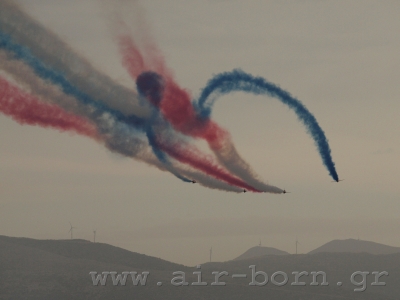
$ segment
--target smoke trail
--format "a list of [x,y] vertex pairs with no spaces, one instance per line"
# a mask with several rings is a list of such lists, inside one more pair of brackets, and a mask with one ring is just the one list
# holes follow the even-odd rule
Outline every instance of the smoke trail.
[[[40,96],[43,100],[55,103],[67,110],[88,118],[96,124],[103,136],[106,137],[106,145],[111,151],[133,157],[137,156],[148,144],[143,146],[144,142],[137,138],[128,138],[129,142],[122,143],[127,140],[127,136],[132,135],[136,136],[141,133],[126,129],[122,130],[125,127],[120,124],[115,125],[115,120],[110,120],[110,116],[106,116],[108,111],[104,111],[105,107],[99,103],[89,100],[75,89],[70,87],[69,83],[53,72],[47,70],[35,59],[31,57],[31,64],[37,69],[33,70],[21,61],[14,60],[10,60],[10,55],[7,55],[4,51],[0,51],[0,56],[1,68],[5,70],[15,78],[19,82],[28,87],[31,91]],[[44,78],[48,78],[47,74],[56,78],[53,82],[57,83],[61,82],[61,86],[73,91],[69,94],[81,96],[88,101],[79,102],[73,97],[60,92],[60,90],[47,83],[39,77],[37,77],[33,71],[35,71]],[[143,128],[144,121],[133,115],[126,117],[123,121],[136,128]],[[97,109],[92,107],[92,104],[96,105]],[[116,115],[121,118],[120,113]],[[43,68],[45,72],[40,72]],[[121,135],[121,131],[126,134]]]
[[43,127],[48,127],[57,129],[61,131],[70,131],[93,138],[97,140],[99,139],[95,125],[89,123],[84,119],[73,114],[66,112],[57,106],[42,102],[30,95],[23,92],[17,87],[13,85],[0,76],[0,112],[10,117],[21,124],[37,125]]
[[[131,157],[155,166],[161,170],[166,171],[163,165],[160,165],[148,150],[148,144],[135,136],[129,126],[123,123],[114,124],[110,127],[108,121],[103,120],[103,124],[100,124],[101,118],[97,119],[98,126],[103,128],[103,135],[99,135],[95,126],[83,118],[67,112],[53,104],[42,102],[30,95],[24,92],[4,79],[0,77],[0,112],[11,117],[20,124],[38,125],[44,127],[57,129],[63,131],[71,131],[94,139],[100,143],[102,138],[110,151],[116,152],[125,156]],[[178,173],[183,174],[195,180],[200,184],[210,188],[236,192],[241,192],[242,190],[206,176],[200,173],[179,167],[175,167]],[[55,96],[53,99],[60,99],[63,95],[57,95],[57,90],[52,90],[50,86],[46,87],[51,91],[43,92],[47,88],[43,86],[40,89],[42,94]],[[104,127],[108,127],[108,132],[104,131]],[[38,80],[34,83],[39,83]]]
[[[238,176],[260,191],[278,193],[282,193],[281,189],[269,185],[262,182],[251,168],[238,154],[231,140],[228,132],[222,129],[212,121],[199,120],[196,115],[191,103],[189,94],[178,86],[174,81],[171,73],[167,68],[163,57],[155,45],[150,41],[144,19],[140,20],[140,26],[141,32],[146,32],[146,36],[141,40],[144,45],[145,50],[143,55],[134,41],[131,37],[128,29],[121,17],[122,13],[120,4],[112,7],[108,6],[106,12],[113,11],[110,17],[110,27],[112,32],[116,39],[122,58],[122,63],[136,83],[140,94],[144,95],[147,100],[155,107],[160,109],[168,121],[171,122],[174,128],[183,133],[191,136],[205,139],[221,164],[232,173]],[[164,159],[161,149],[157,149],[155,142],[152,146],[159,159]],[[162,81],[162,91],[166,94],[160,97],[159,93],[160,81]],[[151,95],[156,91],[157,97]],[[141,85],[143,86],[145,91],[141,91]]]
[[[192,180],[186,178],[178,173],[174,168],[169,160],[167,156],[160,148],[157,141],[157,135],[154,128],[161,127],[165,127],[169,125],[164,121],[160,115],[158,110],[152,107],[152,114],[149,120],[147,120],[146,127],[146,134],[150,145],[154,153],[160,162],[162,162],[168,170],[178,178],[185,182],[192,182]],[[145,97],[155,106],[161,99],[163,91],[164,85],[162,78],[157,74],[150,72],[146,72],[139,75],[136,82],[138,91],[141,97]]]
[[156,134],[153,129],[153,125],[149,123],[146,129],[146,134],[150,145],[154,153],[160,162],[164,164],[165,168],[178,178],[185,182],[191,182],[193,181],[179,174],[172,164],[169,160],[166,154],[161,150],[160,146],[157,141],[157,137]]
[[54,34],[34,20],[21,9],[18,5],[14,4],[7,0],[0,0],[0,31],[7,34],[11,35],[16,43],[24,45],[30,49],[32,54],[42,61],[48,66],[54,69],[60,70],[68,81],[84,93],[89,95],[93,98],[106,104],[111,108],[120,111],[126,115],[136,115],[142,117],[146,117],[149,112],[148,107],[139,103],[137,95],[134,91],[118,84],[109,77],[95,69],[87,60],[80,56]]
[[[206,116],[209,117],[204,102],[194,103],[194,107],[199,106],[200,114],[200,118],[203,122],[198,120],[198,115],[193,114],[192,108],[189,101],[190,97],[187,92],[183,90],[174,82],[170,73],[166,69],[163,61],[157,55],[156,59],[161,66],[158,71],[166,77],[166,95],[161,103],[155,106],[159,106],[164,115],[173,125],[175,129],[189,135],[206,139],[221,164],[231,172],[260,190],[271,190],[283,192],[280,189],[266,184],[261,181],[258,176],[251,168],[248,163],[241,158],[231,140],[229,134],[211,122],[204,122]],[[136,72],[134,75],[131,71],[132,78],[136,78],[139,71],[145,69],[144,64],[140,70],[131,62],[141,53],[131,38],[125,32],[125,36],[119,38],[130,48],[119,48],[124,58],[124,65],[128,70],[134,68]],[[334,168],[334,164],[330,158],[330,150],[323,132],[320,128],[314,117],[310,114],[314,120],[319,129],[309,130],[310,133],[314,132],[313,136],[323,137],[326,142],[324,151],[320,151],[321,156],[331,175],[334,179],[338,177]],[[309,111],[303,105],[302,114]],[[202,92],[205,94],[206,90]]]
[[120,36],[117,41],[119,45],[120,52],[123,58],[122,63],[127,69],[129,73],[132,78],[137,78],[142,72],[146,70],[144,59],[141,54],[137,47],[129,36]]
[[[257,189],[257,190],[272,193],[277,193],[279,194],[283,192],[283,190],[279,188],[269,184],[262,182],[248,164],[241,158],[232,142],[226,142],[216,151],[214,151],[218,161],[229,171],[234,174],[238,174],[238,176],[250,185]],[[228,136],[227,139],[231,139]]]
[[[161,162],[154,156],[154,152],[147,146],[149,145],[131,134],[129,126],[124,123],[117,123],[113,128],[113,132],[111,133],[106,141],[106,145],[108,149],[114,152],[143,161],[158,168],[163,171],[170,171],[171,167],[176,174],[183,176],[183,178],[190,178],[201,185],[209,188],[239,193],[243,191],[242,189],[223,181],[215,176],[211,177],[196,170],[191,170],[184,161],[185,166],[181,166],[174,164],[169,167]],[[165,144],[165,148],[169,148],[168,143],[160,141],[159,149],[163,149],[163,143]],[[210,170],[211,174],[215,174],[215,166],[211,166]],[[170,154],[168,149],[166,149],[166,153]],[[195,157],[190,159],[196,161]]]
[[[139,107],[136,93],[118,85],[108,77],[95,70],[87,61],[77,55],[64,43],[53,34],[38,24],[24,13],[15,5],[6,0],[0,2],[0,48],[12,54],[12,59],[23,61],[45,82],[57,86],[65,95],[77,100],[56,103],[62,107],[74,111],[95,123],[104,143],[109,149],[125,155],[137,157],[143,154],[146,160],[149,154],[149,143],[155,155],[159,151],[157,158],[165,164],[154,163],[154,156],[149,159],[162,170],[179,170],[169,163],[166,153],[179,161],[202,171],[228,183],[247,188],[248,190],[257,191],[262,189],[255,189],[253,183],[251,186],[208,161],[202,161],[199,155],[191,157],[187,147],[182,144],[172,148],[170,143],[157,143],[158,135],[153,124],[149,127],[149,109],[145,107]],[[187,93],[176,85],[156,47],[152,43],[147,43],[146,48],[152,61],[150,65],[160,72],[166,79],[167,91],[169,86],[176,94],[161,103],[160,108],[169,121],[173,120],[172,125],[185,134],[206,139],[214,152],[218,152],[217,158],[221,161],[227,161],[225,154],[238,155],[231,142],[228,133],[212,121],[198,118]],[[144,59],[130,71],[131,75],[135,76],[146,66]],[[136,47],[130,39],[119,45],[127,51]],[[190,174],[191,170],[185,169],[174,173],[181,174]],[[221,152],[227,142],[229,151]],[[147,144],[141,138],[145,133],[147,137]],[[125,64],[136,63],[132,60],[126,60]],[[223,184],[217,180],[215,186]],[[182,116],[186,113],[184,120],[179,120]],[[138,57],[140,51],[133,55]],[[180,101],[176,103],[175,95]],[[169,109],[171,114],[164,113]],[[230,187],[232,191],[238,188]]]
[[[276,98],[293,110],[296,114],[299,120],[303,122],[308,132],[313,138],[323,162],[332,178],[336,181],[340,180],[335,169],[335,165],[331,157],[331,151],[326,137],[323,130],[319,125],[316,119],[300,101],[292,96],[286,91],[260,77],[255,77],[240,70],[236,69],[231,72],[227,72],[216,75],[209,81],[203,90],[197,102],[198,114],[203,118],[209,118],[212,111],[212,108],[217,96],[229,93],[235,91],[243,91],[255,94],[265,94]],[[212,95],[216,95],[213,99]]]
[[[133,158],[149,146],[138,137],[138,132],[125,123],[118,122],[106,114],[102,114],[86,106],[82,105],[73,98],[64,94],[59,90],[41,80],[41,79],[34,76],[33,72],[26,67],[19,70],[20,62],[13,62],[18,66],[14,69],[21,71],[9,74],[20,83],[28,88],[42,100],[47,102],[39,101],[37,98],[23,92],[0,77],[1,81],[0,91],[2,96],[1,111],[5,114],[10,116],[22,124],[38,125],[44,127],[49,127],[61,129],[72,130],[76,132],[93,138],[99,142],[103,140],[110,150],[122,154],[128,154]],[[7,71],[13,70],[12,63],[0,60],[2,67],[7,65]],[[115,145],[124,143],[124,149],[116,149]],[[83,130],[86,128],[93,128],[96,134],[90,134],[91,131]],[[67,112],[61,107],[66,106],[72,112]],[[72,105],[75,101],[77,105]]]
[[[86,99],[87,98],[72,87],[69,84],[66,80],[63,80],[62,76],[50,70],[48,70],[32,57],[29,56],[29,53],[19,54],[24,51],[15,51],[19,48],[15,45],[12,44],[7,47],[6,46],[3,48],[15,50],[12,52],[20,55],[17,56],[24,58],[25,62],[26,61],[32,62],[29,64],[34,67],[37,73],[41,74],[45,78],[51,78],[53,83],[59,83],[63,87],[64,91],[67,90],[71,95],[77,96],[81,99],[85,100],[82,104],[95,104],[98,109],[94,111],[89,109],[89,111],[87,105],[82,107],[80,113],[84,112],[84,116],[85,115],[92,119],[96,119],[98,126],[104,130],[104,122],[99,125],[99,116],[101,116],[101,112],[98,110],[106,110],[103,106]],[[135,116],[131,116],[128,118],[123,118],[117,113],[117,117],[128,120],[129,124],[137,127],[142,128],[143,124],[141,124]],[[187,182],[191,182],[191,180],[179,175],[173,167],[169,164],[165,167],[172,173],[179,178]],[[1,34],[0,32],[0,48],[1,46]],[[156,153],[157,157],[161,157],[159,153]],[[8,68],[10,71],[10,64],[8,64]],[[4,37],[2,41],[7,40]],[[112,111],[111,111],[114,115],[116,114]],[[148,140],[151,142],[152,140]]]
[[214,189],[229,191],[238,193],[242,193],[243,189],[239,187],[235,186],[229,184],[214,178],[206,174],[201,173],[197,171],[192,171],[186,167],[186,168],[182,169],[184,168],[175,167],[179,173],[183,175],[188,178],[192,178],[194,183],[198,183],[203,186]]
[[[152,62],[145,62],[137,46],[127,32],[126,26],[119,18],[114,16],[114,32],[123,31],[123,34],[116,34],[123,60],[122,62],[124,66],[128,71],[132,78],[136,80],[138,90],[153,106],[159,108],[163,114],[173,125],[175,129],[185,134],[205,139],[221,164],[232,173],[236,175],[257,189],[261,191],[277,193],[282,193],[281,189],[264,183],[258,177],[248,164],[241,158],[231,140],[228,132],[222,129],[215,123],[211,121],[199,120],[196,115],[191,103],[189,94],[175,83],[170,73],[166,68],[164,62],[154,47],[148,45],[148,48],[153,48],[152,52],[158,54],[154,59],[153,65],[154,69],[160,72],[164,77],[152,71],[144,71],[138,75],[141,70],[145,70]],[[153,143],[153,150],[162,155],[160,150]],[[165,95],[160,96],[161,92]],[[149,49],[146,53],[150,53]]]
[[[0,68],[4,70],[23,87],[42,101],[55,105],[69,112],[77,115],[89,120],[96,125],[99,133],[110,150],[125,155],[133,157],[138,153],[142,152],[149,145],[140,139],[140,132],[136,131],[128,124],[136,123],[137,127],[142,123],[138,122],[136,117],[127,117],[125,123],[119,123],[106,112],[102,112],[88,105],[82,103],[73,97],[65,94],[55,85],[50,84],[43,79],[37,76],[31,68],[22,61],[14,60],[10,60],[6,52],[0,50]],[[117,150],[116,145],[123,145]]]
[[[189,99],[187,92],[181,89],[170,79],[165,79],[155,72],[143,72],[136,80],[137,86],[140,94],[145,96],[148,100],[155,108],[159,108],[168,121],[170,121],[174,128],[183,133],[195,137],[199,137],[205,139],[221,164],[229,171],[259,191],[275,193],[283,193],[282,189],[263,183],[251,169],[249,165],[239,156],[231,140],[228,132],[220,127],[214,122],[208,119],[203,119],[198,117]],[[160,149],[156,149],[156,145],[153,145],[154,150],[160,152]]]
[[[67,112],[53,104],[45,103],[28,94],[23,92],[17,87],[13,85],[0,76],[0,112],[10,117],[21,124],[36,125],[47,128],[53,128],[62,131],[70,131],[101,141],[95,126],[84,119],[73,114]],[[137,141],[130,140],[130,147],[124,147],[125,153],[131,156],[138,156],[137,147],[132,148],[132,144],[137,146]],[[106,142],[110,145],[115,145],[118,135],[116,133]],[[114,150],[118,149],[110,147]]]
[[[0,51],[0,66],[17,80],[21,84],[22,84],[33,93],[38,95],[42,100],[59,105],[69,111],[87,118],[95,123],[102,134],[106,147],[111,151],[116,152],[122,155],[144,161],[149,164],[154,165],[161,170],[166,171],[165,166],[159,164],[148,151],[148,144],[144,141],[137,137],[141,133],[132,129],[129,124],[135,123],[136,117],[131,118],[127,117],[127,122],[122,123],[113,121],[86,105],[84,105],[71,96],[66,95],[54,86],[47,83],[41,78],[36,76],[32,69],[25,65],[22,61],[8,60],[6,53]],[[195,171],[191,171],[187,168],[183,168],[174,166],[175,172],[182,174],[186,177],[191,178],[200,184],[210,188],[226,190],[227,191],[240,192],[242,190],[215,179],[205,176],[200,173]]]
[[[53,84],[59,86],[64,93],[73,97],[80,101],[82,104],[90,106],[101,113],[107,112],[119,121],[126,121],[126,116],[119,111],[111,108],[101,102],[95,100],[75,87],[65,78],[63,74],[46,66],[31,53],[29,49],[14,42],[9,35],[5,34],[0,31],[0,49],[3,49],[12,53],[14,59],[18,59],[23,61],[32,68],[36,75],[47,81],[51,82]],[[145,121],[140,122],[140,118],[136,118],[136,122],[131,122],[131,124],[136,126],[140,130],[144,130]],[[134,117],[134,115],[129,117]]]
[[0,50],[0,68],[10,75],[18,84],[23,86],[27,90],[36,95],[40,100],[55,104],[67,111],[84,117],[88,117],[92,114],[93,110],[79,102],[75,98],[66,95],[60,91],[60,89],[53,85],[48,84],[44,80],[37,76],[35,74],[31,68],[21,61],[10,59],[10,55],[3,50]]
[[[151,32],[150,27],[145,17],[146,13],[138,1],[130,1],[118,0],[111,2],[102,0],[104,14],[108,17],[108,23],[111,33],[119,47],[123,65],[134,80],[138,77],[139,74],[145,71],[154,71],[165,77],[171,76],[171,71],[167,68],[164,57],[151,37]],[[128,25],[124,20],[129,20]],[[131,38],[135,35],[135,39]],[[134,34],[131,33],[133,29]]]
[[217,165],[211,156],[203,155],[196,147],[186,144],[180,140],[164,134],[160,138],[168,139],[166,141],[162,140],[158,145],[161,150],[167,153],[172,157],[182,163],[187,164],[191,166],[196,169],[200,170],[209,175],[217,179],[222,180],[226,182],[231,185],[241,187],[249,191],[258,192],[262,192],[256,189],[239,178],[233,176],[223,168]]
[[[201,137],[207,140],[211,148],[215,153],[218,160],[224,164],[222,165],[234,174],[240,174],[241,179],[245,178],[247,188],[252,185],[252,190],[262,191],[276,193],[282,193],[281,189],[266,184],[256,179],[256,176],[246,176],[251,172],[250,168],[239,156],[230,140],[229,134],[215,123],[208,120],[199,120],[195,118],[194,111],[181,89],[175,84],[166,82],[162,76],[154,72],[147,71],[140,74],[136,80],[136,84],[140,95],[144,96],[154,107],[153,117],[148,121],[152,124],[156,123],[160,118],[158,108],[171,97],[175,96],[175,105],[167,106],[170,111],[166,113],[167,117],[173,118],[172,124],[182,124],[180,129],[183,133]],[[161,162],[168,164],[168,159],[155,141],[154,125],[151,125],[147,132],[150,144],[155,154]],[[203,166],[199,163],[195,163],[187,158],[186,158],[179,161],[184,161],[193,166]],[[172,149],[164,146],[164,150],[177,159],[177,151],[171,153]],[[164,126],[159,126],[158,132],[169,125],[165,124]],[[209,172],[207,168],[203,167],[203,171]],[[228,182],[235,182],[236,178],[232,180]],[[183,155],[183,151],[178,152]],[[218,172],[213,175],[218,174],[223,174]],[[244,169],[248,172],[243,172]],[[241,186],[244,186],[242,181]],[[221,177],[219,178],[225,180]]]
[[[106,142],[107,147],[112,151],[128,156],[142,160],[149,164],[154,165],[164,171],[171,171],[172,167],[175,173],[185,178],[190,178],[202,185],[209,188],[235,192],[242,192],[242,190],[236,186],[232,186],[231,182],[236,179],[229,174],[225,174],[214,164],[210,158],[207,160],[199,154],[199,158],[194,156],[190,157],[186,157],[187,151],[181,151],[185,153],[180,153],[180,160],[185,166],[179,166],[175,164],[169,166],[163,163],[154,156],[154,152],[146,145],[132,134],[131,129],[126,123],[117,122],[113,127]],[[175,158],[173,154],[178,151],[174,144],[171,145],[171,139],[178,142],[180,149],[186,147],[183,141],[177,141],[176,137],[163,135],[164,139],[157,141],[158,148]],[[197,170],[196,164],[205,165],[210,176],[204,175]],[[191,165],[195,170],[188,169],[185,159],[191,160]],[[228,181],[218,177],[219,173],[223,173]],[[243,187],[245,185],[241,182],[237,182],[239,187]]]

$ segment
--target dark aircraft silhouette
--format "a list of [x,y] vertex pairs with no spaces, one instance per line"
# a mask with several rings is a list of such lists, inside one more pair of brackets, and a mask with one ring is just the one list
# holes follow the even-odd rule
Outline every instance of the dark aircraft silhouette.
[[191,181],[193,184],[197,182],[194,180]]
[[331,182],[337,182],[337,183],[341,181],[344,181],[344,179],[340,180],[339,179]]
[[289,193],[291,192],[288,192],[284,189],[282,193],[284,194]]

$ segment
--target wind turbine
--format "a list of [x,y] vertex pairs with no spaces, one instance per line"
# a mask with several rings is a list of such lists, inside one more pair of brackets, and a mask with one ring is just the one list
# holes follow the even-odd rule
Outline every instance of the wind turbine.
[[71,233],[71,241],[73,238],[73,229],[77,228],[75,227],[73,227],[71,223],[72,222],[69,222],[70,226],[71,226],[69,231],[67,232],[70,233]]
[[296,250],[296,255],[297,253],[297,246],[301,243],[299,243],[296,235],[296,242],[295,240]]
[[94,238],[94,242],[95,244],[96,234],[96,230],[97,229],[93,230]]

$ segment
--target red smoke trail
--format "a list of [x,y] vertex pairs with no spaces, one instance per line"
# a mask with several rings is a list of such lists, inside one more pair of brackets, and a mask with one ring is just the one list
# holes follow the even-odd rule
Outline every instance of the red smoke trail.
[[[157,49],[154,45],[147,45],[147,52],[151,52],[153,66],[150,66],[163,76],[165,83],[164,95],[159,108],[165,117],[173,126],[177,130],[187,135],[205,139],[210,145],[212,149],[217,150],[221,148],[223,141],[229,137],[229,133],[220,127],[214,122],[210,120],[203,120],[198,117],[192,105],[190,96],[188,92],[180,87],[173,79],[171,74],[165,66],[165,62]],[[131,37],[127,35],[121,35],[118,39],[119,48],[123,59],[123,63],[130,75],[135,81],[142,72],[150,69],[137,46]]]
[[[118,37],[118,42],[123,64],[132,78],[136,80],[139,75],[143,72],[152,70],[162,75],[165,81],[165,86],[164,95],[159,107],[164,116],[173,126],[177,130],[187,135],[194,137],[205,139],[213,150],[217,150],[222,147],[222,143],[229,138],[229,133],[210,120],[199,119],[192,105],[190,96],[188,92],[180,87],[174,80],[171,73],[167,68],[163,57],[160,52],[154,44],[149,42],[145,46],[145,53],[149,56],[147,62],[132,38],[127,34],[123,34]],[[126,25],[121,21],[119,25],[122,29],[126,30]]]
[[135,80],[142,72],[146,70],[145,62],[143,57],[136,45],[130,36],[124,35],[118,36],[118,43],[121,55],[122,55],[122,64],[126,67],[129,74]]
[[[188,92],[180,87],[174,80],[172,74],[166,67],[164,59],[154,44],[147,44],[146,53],[149,57],[147,63],[131,37],[127,35],[120,35],[118,42],[123,59],[123,64],[127,69],[131,77],[135,80],[144,71],[154,70],[164,78],[164,89],[162,99],[160,103],[156,103],[150,99],[151,103],[159,108],[164,116],[172,125],[176,130],[190,136],[194,137],[201,138],[207,141],[212,150],[217,151],[222,149],[225,141],[229,143],[230,137],[229,133],[212,120],[199,118],[191,103],[191,98]],[[259,191],[238,178],[232,175],[224,169],[219,167],[203,156],[198,151],[194,151],[180,145],[171,146],[167,143],[158,147],[179,161],[198,169],[209,175],[226,182],[232,185],[242,187],[250,191],[259,192]]]
[[[173,80],[171,72],[166,68],[165,61],[155,45],[147,44],[146,54],[150,55],[150,62],[146,62],[140,51],[132,38],[128,35],[120,35],[118,39],[119,48],[123,59],[123,64],[132,78],[136,80],[139,75],[150,68],[156,71],[163,76],[165,83],[162,101],[153,105],[159,106],[160,111],[176,130],[190,136],[205,139],[213,150],[217,151],[223,147],[223,141],[229,141],[229,133],[220,127],[213,121],[209,119],[205,120],[198,117],[192,105],[189,93],[183,89]],[[212,162],[194,148],[182,147],[182,145],[176,144],[172,146],[168,143],[158,145],[158,147],[180,162],[187,164],[213,177],[224,181],[232,185],[241,187],[254,192],[259,192],[259,191]]]
[[212,149],[217,150],[222,147],[222,143],[229,137],[229,133],[213,121],[209,119],[205,120],[198,117],[192,105],[189,93],[180,87],[174,82],[172,78],[167,78],[164,96],[160,104],[160,109],[165,117],[173,126],[177,130],[187,135],[204,139],[208,142]]
[[16,121],[21,124],[37,125],[43,127],[48,127],[57,129],[63,131],[70,131],[96,139],[99,139],[97,132],[96,127],[84,119],[80,117],[67,112],[55,105],[42,102],[21,90],[16,86],[10,83],[5,79],[0,77],[0,112],[12,118]]
[[241,187],[249,191],[256,192],[261,192],[254,188],[238,178],[233,176],[226,171],[222,168],[218,166],[213,163],[212,159],[200,153],[195,147],[191,147],[187,145],[184,147],[178,143],[173,144],[165,143],[159,143],[158,146],[159,148],[169,154],[169,155],[182,163],[187,164],[213,177],[226,182],[231,185]]
[[[171,77],[171,73],[167,68],[163,56],[155,45],[151,43],[147,43],[145,46],[146,57],[142,55],[142,54],[135,42],[130,35],[126,34],[120,34],[117,38],[120,53],[122,57],[122,64],[127,70],[132,79],[136,80],[136,79],[142,72],[151,70],[155,71],[164,77]],[[127,31],[126,26],[122,21],[119,25],[123,31]]]

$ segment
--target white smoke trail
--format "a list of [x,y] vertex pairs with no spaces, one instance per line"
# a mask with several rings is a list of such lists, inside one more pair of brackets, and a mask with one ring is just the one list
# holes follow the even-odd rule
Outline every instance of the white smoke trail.
[[[106,114],[98,114],[91,107],[81,103],[74,98],[63,93],[58,87],[48,83],[36,75],[31,68],[21,61],[10,59],[8,54],[2,50],[0,52],[0,68],[9,74],[18,84],[43,101],[56,104],[68,111],[84,117],[95,123],[100,130],[103,141],[97,141],[102,143],[111,151],[127,156],[154,166],[163,171],[171,171],[166,166],[159,162],[152,152],[146,140],[144,140],[144,134],[133,129],[129,125],[114,121]],[[236,192],[240,192],[242,189],[226,184],[226,183],[215,179],[193,169],[175,162],[173,166],[174,171],[194,180],[200,184],[209,188]]]
[[[124,37],[129,37],[132,43],[131,52],[143,50],[132,57],[131,64],[133,59],[144,60],[136,63],[134,68],[133,73],[137,73],[141,66],[143,71],[151,69],[165,76],[172,76],[170,71],[165,65],[164,59],[151,38],[149,27],[143,15],[143,9],[138,5],[137,1],[116,0],[112,4],[108,1],[103,1],[104,14],[108,15],[110,28],[115,40],[119,45],[123,57],[127,49],[124,49],[119,38]],[[226,134],[222,145],[216,147],[209,142],[210,148],[214,153],[219,163],[223,166],[230,172],[258,190],[271,193],[282,193],[283,189],[264,183],[256,173],[244,159],[238,153],[229,135],[230,134]],[[128,26],[132,24],[133,29],[137,29],[134,33],[134,40]],[[130,66],[124,65],[132,76],[132,71]],[[127,13],[133,14],[127,19]],[[133,6],[128,9],[127,4]]]
[[222,165],[233,174],[234,174],[244,181],[258,190],[264,192],[281,194],[283,190],[277,187],[267,184],[260,180],[258,175],[254,172],[248,163],[241,158],[236,149],[233,143],[228,136],[224,141],[223,145],[217,151],[211,147],[220,164]]
[[27,46],[33,54],[52,68],[62,71],[68,80],[82,91],[97,100],[101,101],[106,104],[111,108],[118,110],[127,115],[147,116],[149,112],[147,108],[139,103],[136,92],[125,87],[115,82],[108,76],[95,69],[89,61],[79,55],[53,33],[38,23],[27,14],[17,5],[7,0],[0,0],[0,29],[4,32],[10,34],[17,43]]

